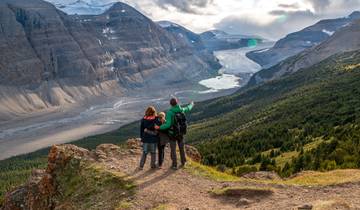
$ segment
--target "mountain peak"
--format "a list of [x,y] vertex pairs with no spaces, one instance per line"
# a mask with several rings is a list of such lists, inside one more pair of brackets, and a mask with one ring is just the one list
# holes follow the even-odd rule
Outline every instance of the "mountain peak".
[[157,24],[164,28],[171,27],[181,27],[181,26],[173,22],[169,21],[158,21]]
[[123,9],[124,7],[128,7],[130,6],[122,2],[117,2],[113,4],[109,9],[109,10],[114,9]]
[[125,3],[121,2],[116,2],[108,9],[104,12],[104,14],[108,14],[111,13],[121,15],[123,14],[129,16],[129,15],[134,16],[139,16],[145,17],[144,15],[131,6]]
[[349,16],[350,19],[360,19],[360,11],[356,11],[352,12]]

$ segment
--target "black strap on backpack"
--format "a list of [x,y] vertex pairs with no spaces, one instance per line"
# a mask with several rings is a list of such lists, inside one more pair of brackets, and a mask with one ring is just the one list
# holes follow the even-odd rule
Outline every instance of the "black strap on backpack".
[[178,112],[174,114],[174,119],[173,124],[171,130],[173,131],[174,135],[174,137],[178,137],[186,135],[187,131],[187,122],[185,114],[181,112]]

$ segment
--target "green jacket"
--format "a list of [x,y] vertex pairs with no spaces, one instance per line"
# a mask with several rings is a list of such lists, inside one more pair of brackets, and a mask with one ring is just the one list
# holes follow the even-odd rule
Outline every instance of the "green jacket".
[[[194,105],[190,104],[185,107],[182,107],[179,105],[174,106],[169,109],[166,114],[166,122],[162,125],[160,126],[160,130],[166,130],[170,129],[174,122],[174,118],[175,114],[179,112],[186,113],[191,111]],[[171,131],[168,132],[171,134]]]

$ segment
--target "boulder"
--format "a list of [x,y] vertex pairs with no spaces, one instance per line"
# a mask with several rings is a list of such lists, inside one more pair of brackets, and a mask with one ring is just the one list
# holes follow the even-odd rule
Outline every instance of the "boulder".
[[194,161],[196,162],[200,162],[202,158],[201,155],[195,147],[189,145],[185,145],[185,149],[186,155]]
[[57,185],[56,178],[62,174],[66,168],[67,165],[77,161],[74,160],[88,161],[92,159],[88,150],[72,145],[55,145],[51,147],[48,157],[48,165],[46,170],[34,170],[29,180],[23,185],[10,192],[6,193],[2,210],[19,210],[30,209],[39,210],[54,209],[56,204],[53,198],[57,192]]

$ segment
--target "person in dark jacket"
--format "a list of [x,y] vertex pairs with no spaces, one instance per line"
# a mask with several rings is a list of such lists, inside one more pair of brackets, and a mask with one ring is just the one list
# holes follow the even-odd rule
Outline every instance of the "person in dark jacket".
[[155,126],[161,125],[156,115],[156,110],[153,106],[149,106],[146,110],[144,118],[141,121],[140,132],[141,140],[143,143],[143,153],[140,162],[140,169],[143,169],[144,166],[146,161],[147,154],[150,153],[151,155],[151,168],[156,168],[156,148],[158,144],[159,140],[159,137],[158,132],[155,128]]
[[178,104],[178,100],[176,98],[172,98],[170,101],[171,108],[167,111],[165,123],[160,126],[155,128],[161,131],[168,131],[168,132],[170,139],[171,158],[172,160],[172,168],[176,170],[177,166],[176,144],[178,145],[180,153],[181,165],[184,166],[186,162],[185,148],[184,141],[184,137],[182,136],[174,137],[174,133],[171,129],[174,124],[175,117],[176,113],[187,113],[191,111],[194,105],[194,102],[192,102],[188,105],[184,107],[182,107]]

